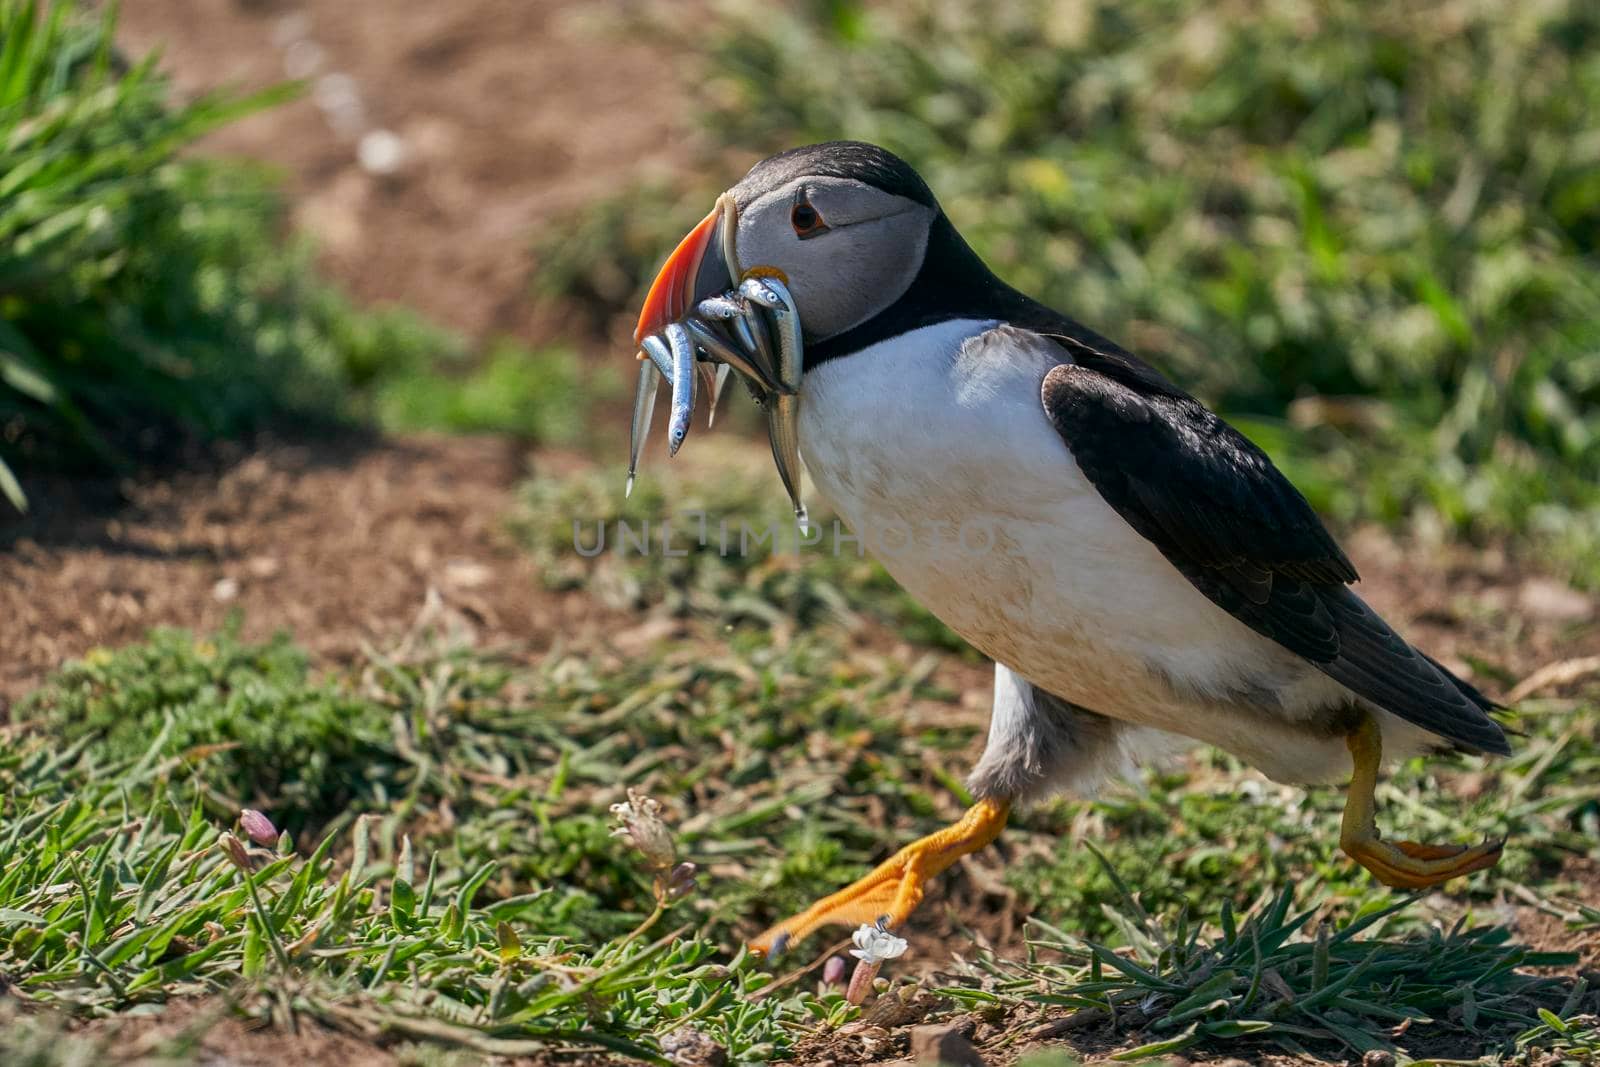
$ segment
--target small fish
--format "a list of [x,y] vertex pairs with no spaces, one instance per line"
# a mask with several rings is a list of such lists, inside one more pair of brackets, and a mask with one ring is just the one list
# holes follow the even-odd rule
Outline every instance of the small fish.
[[671,353],[672,372],[669,380],[672,388],[668,433],[669,455],[675,455],[687,436],[696,400],[696,361],[695,346],[684,324],[673,322],[664,327],[664,331]]
[[645,359],[640,361],[638,379],[631,426],[630,455],[625,492],[625,496],[630,496],[634,483],[640,455],[644,444],[647,439],[652,419],[658,387],[661,377],[653,361]]
[[[756,307],[736,290],[720,295],[706,298],[697,305],[696,312],[699,318],[706,321],[726,323],[743,352],[735,366],[748,377],[761,383],[770,390],[776,377],[776,367],[773,361],[773,352],[766,328]],[[727,358],[724,354],[718,353],[717,358]]]
[[767,327],[758,305],[747,302],[745,312],[730,322],[742,346],[753,353],[753,359],[765,372],[765,378],[776,383],[778,379],[778,369],[775,355]]
[[[799,316],[786,285],[777,277],[756,274],[743,280],[738,291],[703,299],[691,315],[665,326],[661,334],[648,336],[642,341],[646,361],[641,368],[634,415],[634,438],[630,456],[629,491],[643,440],[647,435],[659,378],[666,377],[672,389],[668,431],[669,454],[675,455],[688,434],[696,401],[697,375],[705,373],[711,398],[707,425],[714,420],[717,403],[732,369],[744,377],[766,413],[770,447],[781,479],[803,529],[808,525],[808,514],[800,495],[799,388],[803,371],[803,350]],[[716,368],[698,366],[698,351],[703,351]]]
[[695,343],[704,350],[714,359],[736,370],[767,392],[777,388],[776,380],[734,344],[729,342],[707,323],[692,316],[684,322]]
[[734,292],[706,297],[696,307],[697,314],[702,318],[715,321],[728,321],[744,314],[749,305]]
[[803,529],[808,525],[808,515],[799,492],[800,463],[798,445],[798,396],[775,392],[767,398],[766,410],[769,439],[773,456],[781,479],[794,507],[794,512]]
[[710,401],[708,407],[708,429],[713,427],[720,396],[733,368],[724,363],[716,367],[710,386]]
[[645,337],[640,343],[645,354],[661,376],[671,381],[673,373],[673,359],[665,341],[658,335],[651,335]]
[[769,276],[750,276],[741,283],[739,293],[754,304],[767,308],[776,328],[778,343],[777,363],[778,379],[782,388],[771,396],[767,410],[769,441],[779,473],[794,506],[795,514],[802,527],[808,526],[807,512],[799,493],[800,464],[798,443],[799,388],[803,371],[803,352],[800,322],[790,293],[779,279]]
[[742,296],[768,309],[777,329],[778,339],[777,367],[779,380],[787,391],[798,391],[803,370],[803,348],[799,317],[791,295],[782,281],[773,276],[750,276],[741,283],[739,291]]

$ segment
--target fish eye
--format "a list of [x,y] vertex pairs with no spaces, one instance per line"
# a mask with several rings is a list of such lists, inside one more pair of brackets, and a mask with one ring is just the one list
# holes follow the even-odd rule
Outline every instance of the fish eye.
[[797,199],[791,211],[791,224],[797,237],[804,239],[815,236],[828,228],[815,208],[805,199],[803,193]]

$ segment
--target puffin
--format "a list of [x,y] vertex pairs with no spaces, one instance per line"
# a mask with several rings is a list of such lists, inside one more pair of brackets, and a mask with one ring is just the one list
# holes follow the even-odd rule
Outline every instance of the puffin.
[[1504,843],[1430,844],[1383,838],[1376,824],[1374,790],[1384,762],[1442,750],[1506,756],[1510,750],[1490,699],[1402,637],[1351,589],[1359,574],[1309,504],[1260,448],[1140,357],[1002,281],[963,239],[921,176],[900,157],[867,142],[837,141],[789,149],[758,162],[675,249],[647,294],[638,336],[654,334],[750,277],[779,278],[792,296],[805,342],[795,400],[800,459],[814,489],[904,589],[994,664],[993,703],[986,744],[967,782],[973,804],[956,823],[905,846],[858,881],[759,934],[750,949],[769,955],[829,924],[903,926],[939,872],[998,838],[1013,808],[1060,792],[1089,793],[1106,778],[1198,742],[1219,747],[1278,782],[1306,785],[1349,778],[1339,846],[1384,885],[1404,889],[1428,888],[1497,863]]

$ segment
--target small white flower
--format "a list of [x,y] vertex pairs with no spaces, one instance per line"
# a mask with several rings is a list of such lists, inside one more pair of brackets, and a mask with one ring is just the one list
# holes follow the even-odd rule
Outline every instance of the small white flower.
[[849,953],[867,964],[877,964],[900,956],[906,952],[909,943],[904,939],[896,936],[874,924],[864,924],[855,931],[852,940],[857,947]]
[[619,825],[612,830],[612,836],[626,840],[642,853],[651,871],[667,872],[673,867],[676,859],[674,842],[670,831],[661,817],[661,804],[629,787],[627,792],[628,801],[611,805],[610,812],[618,818]]

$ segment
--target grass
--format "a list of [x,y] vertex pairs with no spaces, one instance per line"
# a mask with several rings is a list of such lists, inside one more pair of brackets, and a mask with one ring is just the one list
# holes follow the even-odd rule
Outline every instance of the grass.
[[[296,1018],[478,1055],[586,1045],[653,1060],[684,1026],[702,1031],[742,1063],[826,1048],[860,1009],[802,982],[759,996],[769,979],[737,950],[742,937],[858,874],[896,844],[945,822],[967,801],[959,780],[979,741],[983,716],[957,699],[977,667],[939,653],[850,560],[787,561],[694,553],[671,562],[610,554],[576,564],[548,580],[619,590],[643,617],[676,618],[684,636],[639,655],[560,647],[531,669],[426,632],[350,667],[316,675],[286,638],[250,645],[229,631],[200,638],[174,631],[70,665],[26,705],[0,759],[0,972],[31,1002],[94,1018],[197,995],[227,994],[247,1017],[287,1025]],[[1221,755],[1206,754],[1090,801],[1060,802],[1024,814],[984,863],[1033,919],[1028,943],[976,949],[959,932],[995,886],[951,878],[915,922],[972,961],[952,977],[894,977],[887,998],[920,990],[993,1019],[1010,1041],[1081,1012],[1104,1047],[1127,1057],[1300,1048],[1330,1056],[1392,1046],[1411,1056],[1483,1054],[1497,1064],[1579,1057],[1596,1042],[1594,992],[1575,983],[1573,961],[1526,948],[1499,926],[1505,899],[1565,917],[1578,929],[1600,918],[1561,873],[1600,838],[1600,706],[1592,699],[1527,701],[1514,723],[1528,735],[1510,761],[1434,760],[1404,766],[1379,792],[1386,829],[1428,840],[1508,833],[1506,862],[1426,899],[1396,898],[1336,853],[1339,792],[1277,789]],[[573,514],[645,515],[684,501],[737,517],[769,494],[732,478],[710,490],[646,480],[625,505],[610,480],[529,488],[512,522],[526,543],[556,561]],[[662,902],[657,871],[616,838],[607,810],[633,786],[661,799],[677,855],[699,867],[693,892]],[[249,848],[234,821],[242,806],[260,807],[290,833],[278,844]],[[796,628],[769,625],[793,598],[824,607]]]
[[614,312],[629,304],[682,229],[739,173],[740,162],[791,145],[846,136],[876,141],[906,156],[928,179],[957,225],[1004,278],[1139,351],[1227,414],[1275,455],[1322,511],[1339,519],[1372,518],[1488,537],[1515,537],[1594,585],[1600,556],[1600,345],[1600,184],[1594,180],[1596,147],[1580,117],[1600,109],[1599,22],[1591,4],[1463,5],[1440,1],[1379,10],[1359,0],[1317,5],[1091,2],[1069,6],[1031,0],[996,13],[942,0],[886,5],[823,0],[784,8],[730,1],[692,35],[668,23],[648,26],[698,62],[695,109],[717,150],[678,188],[647,188],[597,207],[559,246],[543,250],[547,287]]
[[455,345],[424,354],[410,367],[383,366],[364,408],[382,429],[397,432],[422,430],[461,433],[506,433],[548,445],[572,445],[584,439],[591,410],[616,401],[623,391],[613,367],[597,367],[566,347],[531,350],[516,341],[503,338],[477,353]]
[[[950,995],[973,1005],[1002,1001],[1070,1008],[1100,1020],[1130,1019],[1153,1039],[1113,1054],[1116,1060],[1133,1061],[1176,1053],[1207,1042],[1248,1040],[1300,1055],[1331,1042],[1355,1054],[1402,1052],[1391,1039],[1442,1021],[1436,1036],[1446,1058],[1499,1054],[1514,1063],[1530,1047],[1583,1052],[1600,1039],[1600,1020],[1578,1013],[1591,997],[1586,980],[1527,973],[1523,968],[1572,964],[1570,953],[1538,953],[1510,943],[1505,929],[1465,925],[1402,938],[1383,936],[1383,923],[1412,902],[1406,900],[1365,909],[1344,923],[1317,922],[1319,908],[1294,912],[1295,890],[1287,887],[1242,919],[1224,906],[1214,933],[1180,918],[1172,927],[1159,924],[1125,891],[1121,916],[1130,951],[1117,952],[1037,923],[1025,963],[985,957],[977,968],[991,979],[981,994],[955,988]],[[1302,932],[1315,921],[1315,934]]]
[[[250,98],[208,97],[174,108],[150,61],[124,69],[112,52],[113,13],[87,24],[68,3],[0,2],[0,234],[0,428],[7,453],[113,460],[117,442],[154,411],[218,432],[245,420],[260,404],[264,377],[287,373],[284,348],[256,338],[260,304],[237,315],[226,309],[250,276],[238,229],[218,222],[252,217],[257,244],[268,224],[257,203],[259,182],[224,195],[213,170],[177,161],[178,150],[208,130],[284,95],[281,91]],[[0,467],[0,488],[20,507],[21,491],[9,465]],[[246,346],[250,357],[239,361],[234,347]]]
[[624,496],[625,474],[620,468],[589,469],[560,480],[533,479],[524,483],[509,521],[511,532],[537,562],[548,589],[584,589],[612,608],[660,607],[669,613],[728,624],[750,622],[779,629],[833,624],[853,628],[869,620],[886,623],[918,643],[971,655],[965,643],[904,592],[830,511],[816,510],[813,533],[803,534],[773,491],[773,475],[764,455],[749,449],[740,460],[682,472],[682,465],[641,475],[632,496]]
[[[674,798],[704,794],[680,832],[685,845],[730,874],[703,903],[706,919],[727,934],[733,921],[796,908],[890,843],[894,827],[872,828],[859,814],[875,802],[929,825],[953,803],[929,751],[952,750],[972,729],[942,737],[898,725],[907,710],[948,703],[951,694],[927,686],[928,661],[900,668],[872,653],[846,657],[832,640],[799,639],[778,644],[754,634],[712,657],[697,649],[627,664],[597,664],[584,655],[561,656],[533,675],[511,672],[487,657],[452,651],[407,662],[373,659],[364,678],[310,682],[286,645],[242,646],[225,634],[201,641],[170,631],[143,645],[72,666],[22,709],[60,739],[95,742],[95,750],[124,760],[156,743],[161,758],[194,761],[193,782],[211,814],[221,819],[247,805],[264,808],[283,826],[318,829],[367,813],[384,816],[382,837],[392,845],[403,833],[441,852],[454,869],[499,864],[489,893],[513,895],[520,884],[561,885],[568,902],[551,915],[568,933],[611,937],[627,928],[648,885],[612,842],[607,807],[631,784]],[[167,677],[171,704],[148,703],[149,678]],[[753,709],[767,710],[761,730],[739,729]],[[834,811],[834,794],[853,794],[851,814]],[[821,763],[793,759],[809,743]]]
[[[1,956],[20,996],[93,1016],[180,996],[224,992],[252,982],[261,1014],[288,1026],[299,1016],[365,1025],[500,1052],[516,1050],[497,1041],[598,1046],[655,1061],[638,1038],[692,1018],[739,1055],[775,1029],[782,1001],[745,1002],[750,985],[763,981],[748,964],[711,962],[714,946],[694,939],[645,937],[649,924],[600,946],[576,945],[545,930],[550,894],[538,890],[489,902],[478,901],[495,865],[441,872],[438,860],[418,861],[406,839],[392,859],[378,863],[371,851],[369,819],[358,819],[348,834],[331,834],[305,856],[295,852],[286,834],[275,847],[253,849],[206,817],[203,805],[175,798],[159,781],[168,772],[158,744],[132,765],[102,765],[34,747],[6,751],[0,767],[9,795],[0,859],[6,873],[0,893]],[[330,858],[336,843],[350,852],[337,875]]]
[[110,759],[132,759],[146,752],[154,737],[161,736],[165,753],[204,752],[199,782],[221,812],[267,801],[297,828],[326,821],[359,797],[373,804],[371,789],[363,784],[386,771],[380,762],[390,738],[388,717],[378,705],[309,678],[306,657],[283,636],[262,645],[245,645],[228,629],[203,642],[182,631],[156,631],[147,643],[114,652],[100,650],[65,668],[33,706],[24,705],[19,714],[28,718],[37,707],[51,733],[70,741],[94,736],[98,751]]

